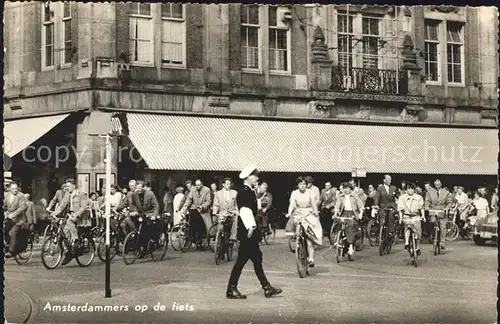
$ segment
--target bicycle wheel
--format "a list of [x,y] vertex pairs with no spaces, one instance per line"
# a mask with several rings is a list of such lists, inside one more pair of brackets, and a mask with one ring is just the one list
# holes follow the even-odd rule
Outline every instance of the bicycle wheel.
[[86,267],[90,266],[95,256],[95,244],[94,237],[90,234],[85,236],[81,237],[79,245],[75,250],[74,253],[77,264],[81,267]]
[[336,244],[335,242],[336,248],[336,259],[337,263],[340,263],[341,258],[343,257],[344,247],[344,239],[342,233],[338,233],[340,234],[336,235]]
[[305,239],[302,233],[301,234],[297,236],[296,245],[296,262],[297,268],[299,275],[300,278],[304,278],[307,276],[308,272],[307,251],[307,244]]
[[433,244],[434,254],[435,256],[440,253],[440,249],[439,234],[439,229],[436,227],[434,227],[433,234]]
[[[106,240],[106,233],[103,233],[100,237],[97,244],[97,253],[98,257],[102,262],[106,262]],[[117,239],[115,235],[110,235],[110,261],[114,258],[118,251],[118,248]]]
[[44,239],[46,238],[54,232],[54,226],[53,224],[49,224],[45,227],[43,235]]
[[411,237],[410,243],[411,245],[410,250],[412,253],[413,262],[412,262],[415,267],[418,267],[418,255],[416,251],[416,241],[414,233],[413,234],[413,230],[410,235]]
[[380,226],[379,222],[375,219],[371,219],[368,223],[367,228],[367,234],[370,246],[377,246],[380,244],[379,235],[380,230]]
[[459,229],[457,225],[451,221],[448,221],[446,224],[446,240],[449,241],[455,241],[459,234]]
[[31,260],[33,247],[33,242],[30,234],[27,238],[27,244],[25,249],[14,257],[15,260],[18,265],[23,265],[27,263]]
[[294,237],[293,239],[293,236],[289,236],[288,239],[288,246],[290,250],[290,252],[295,252],[296,246],[295,247],[296,243],[295,245],[296,241]]
[[216,238],[216,236],[218,232],[217,228],[217,224],[213,224],[209,229],[209,231],[207,237],[207,247],[208,247],[210,251],[214,252],[215,250],[216,242],[215,244]]
[[385,238],[386,226],[384,225],[382,225],[380,229],[379,236],[379,243],[380,241],[379,248],[379,255],[382,256],[384,252],[386,243]]
[[165,229],[159,236],[157,240],[153,244],[151,251],[151,256],[154,261],[160,261],[164,259],[168,251],[168,233]]
[[190,236],[190,228],[188,224],[184,224],[181,228],[180,233],[180,243],[181,243],[180,247],[180,251],[184,253],[190,250],[193,242]]
[[49,236],[45,238],[42,244],[41,255],[42,262],[45,268],[50,270],[54,269],[58,267],[62,259],[63,255],[63,249],[62,245],[57,236],[53,235],[49,235]]
[[224,239],[223,235],[222,230],[218,230],[215,239],[215,244],[214,251],[215,261],[216,265],[220,265],[224,260],[225,259],[224,252]]
[[227,246],[226,250],[227,262],[232,261],[232,258],[234,246],[236,243],[231,244],[228,237],[226,237],[225,242],[226,246]]
[[171,228],[170,231],[169,239],[171,246],[172,247],[174,251],[179,251],[181,247],[181,225],[179,224],[177,224]]
[[137,259],[140,252],[139,241],[139,234],[137,231],[133,231],[129,233],[125,239],[123,246],[122,256],[125,264],[130,265],[134,263]]
[[330,243],[332,246],[336,243],[337,239],[336,236],[338,235],[340,228],[341,224],[338,222],[334,221],[330,229],[329,238]]

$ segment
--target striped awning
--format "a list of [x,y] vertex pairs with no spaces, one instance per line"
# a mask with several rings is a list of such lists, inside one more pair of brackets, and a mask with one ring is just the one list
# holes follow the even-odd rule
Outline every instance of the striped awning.
[[22,151],[38,139],[47,133],[53,128],[70,115],[68,114],[62,114],[60,115],[38,117],[21,119],[4,122],[4,153],[11,157],[12,157]]
[[498,131],[494,129],[479,129],[335,124],[283,121],[256,120],[207,117],[176,116],[156,114],[135,114],[127,114],[130,139],[150,169],[173,170],[237,171],[249,164],[255,164],[263,172],[351,172],[355,167],[365,168],[367,173],[496,175],[498,170]]

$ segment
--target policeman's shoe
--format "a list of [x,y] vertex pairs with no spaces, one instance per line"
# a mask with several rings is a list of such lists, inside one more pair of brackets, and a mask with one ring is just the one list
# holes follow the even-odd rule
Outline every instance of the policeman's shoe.
[[271,298],[273,296],[278,295],[282,293],[282,290],[278,288],[275,288],[270,285],[268,285],[268,286],[264,288],[264,293],[266,298]]
[[226,293],[226,297],[229,299],[246,299],[247,297],[246,295],[242,295],[238,290],[236,286],[228,286]]
[[67,264],[72,260],[73,256],[73,254],[71,252],[67,251],[65,255],[64,259],[61,264],[63,266]]
[[315,265],[314,260],[310,259],[308,261],[308,266],[312,268],[316,266]]

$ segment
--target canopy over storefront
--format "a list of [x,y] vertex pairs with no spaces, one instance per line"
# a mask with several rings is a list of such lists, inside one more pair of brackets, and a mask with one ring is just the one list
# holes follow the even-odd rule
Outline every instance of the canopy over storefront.
[[44,135],[69,116],[71,114],[63,114],[59,115],[30,118],[8,121],[4,121],[4,152],[10,157],[14,156],[25,149],[31,144]]
[[498,171],[498,129],[451,128],[373,125],[355,125],[284,121],[257,120],[228,118],[180,116],[128,113],[127,117],[130,139],[150,169],[169,170],[237,171],[249,164],[256,164],[260,170],[268,172],[319,172],[324,173],[351,172],[354,167],[364,167],[368,173],[496,175]]

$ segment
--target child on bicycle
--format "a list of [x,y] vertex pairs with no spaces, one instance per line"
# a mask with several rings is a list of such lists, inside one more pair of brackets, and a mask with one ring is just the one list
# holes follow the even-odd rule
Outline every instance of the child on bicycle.
[[415,193],[415,185],[411,183],[406,185],[406,193],[402,194],[399,199],[397,208],[399,213],[400,221],[404,226],[405,230],[405,249],[409,251],[409,239],[410,233],[409,229],[411,226],[416,236],[416,244],[415,249],[418,255],[420,255],[420,238],[422,234],[421,225],[421,221],[425,221],[425,215],[424,202],[422,196]]

